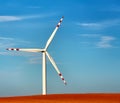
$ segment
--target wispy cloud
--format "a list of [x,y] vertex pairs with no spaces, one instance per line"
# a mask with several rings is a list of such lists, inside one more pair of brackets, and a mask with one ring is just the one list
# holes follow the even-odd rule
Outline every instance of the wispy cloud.
[[39,64],[41,60],[40,53],[31,53],[23,52],[11,51],[7,51],[6,48],[17,47],[20,45],[22,46],[22,45],[26,46],[24,45],[32,44],[28,41],[22,40],[10,37],[0,37],[0,55],[5,56],[21,56],[28,57],[28,59],[27,63],[34,64]]
[[92,45],[98,48],[112,48],[116,46],[113,45],[113,41],[117,40],[116,39],[116,38],[112,36],[108,36],[99,34],[80,34],[79,36],[83,37],[83,41],[80,42],[81,45],[86,46],[92,46]]
[[15,21],[19,21],[27,19],[31,19],[40,18],[44,18],[49,17],[55,15],[55,13],[49,13],[47,14],[41,14],[31,15],[27,15],[23,16],[25,15],[21,16],[7,16],[1,15],[0,18],[0,22],[6,22]]
[[42,61],[40,54],[38,58],[38,56],[33,58],[30,58],[29,61],[30,64],[41,64],[41,59]]
[[114,26],[116,26],[120,25],[120,19],[115,19],[113,20],[108,20],[97,22],[83,22],[85,23],[81,22],[83,23],[79,22],[75,24],[79,26],[82,27],[83,27],[87,29],[87,28],[90,29],[102,29]]
[[42,15],[34,15],[30,16],[0,16],[0,22],[4,22],[13,21],[18,21],[28,19],[41,18],[45,16]]
[[13,38],[5,37],[0,37],[0,40],[15,40]]
[[109,36],[103,36],[99,39],[101,40],[97,43],[97,47],[102,48],[109,48],[113,47],[112,42],[113,41],[115,40],[115,37]]
[[1,22],[14,21],[22,20],[22,18],[21,17],[13,16],[0,16],[0,22]]
[[77,23],[78,26],[87,27],[100,27],[102,25],[98,23]]
[[18,56],[27,57],[28,59],[28,61],[27,62],[31,64],[36,64],[40,63],[40,59],[42,58],[38,59],[36,58],[40,57],[40,54],[36,53],[20,52],[21,51],[17,52],[19,51],[9,51],[5,50],[7,51],[3,51],[1,52],[0,50],[0,55],[5,56]]
[[15,40],[13,38],[5,37],[0,37],[0,49],[5,49],[5,48],[14,46],[14,42],[11,42]]
[[99,34],[81,34],[78,36],[85,37],[90,37],[88,38],[98,37],[101,35]]
[[20,44],[22,45],[23,43],[25,45],[26,43],[26,45],[31,43],[28,41],[18,39],[10,37],[5,37],[1,36],[0,39],[0,49],[4,49],[10,47],[14,47]]

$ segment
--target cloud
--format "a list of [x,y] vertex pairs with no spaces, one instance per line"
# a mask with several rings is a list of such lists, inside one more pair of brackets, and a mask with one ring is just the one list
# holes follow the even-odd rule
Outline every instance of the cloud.
[[41,64],[41,61],[42,59],[40,55],[39,56],[32,58],[29,59],[29,63],[32,64]]
[[13,16],[0,16],[0,22],[1,22],[14,21],[18,21],[23,19],[21,17]]
[[35,64],[41,64],[42,61],[41,56],[40,54],[42,53],[32,53],[28,52],[30,53],[26,52],[22,52],[18,51],[20,52],[16,51],[2,51],[4,52],[0,52],[0,55],[5,56],[19,56],[26,57],[28,60],[24,63]]
[[120,19],[115,19],[111,20],[106,20],[99,22],[87,22],[81,23],[79,22],[75,24],[81,27],[83,27],[87,29],[87,28],[90,29],[102,29],[114,26],[116,26],[120,25]]
[[25,45],[28,46],[28,44],[31,44],[31,42],[27,41],[14,38],[8,37],[0,37],[0,55],[5,56],[21,56],[29,58],[28,59],[27,63],[34,64],[40,64],[41,63],[40,60],[41,62],[41,57],[40,53],[31,53],[25,52],[11,51],[7,51],[6,48],[17,47],[20,45],[21,47],[22,45],[25,46]]
[[102,25],[98,23],[77,23],[77,25],[84,27],[100,27]]
[[32,44],[28,41],[22,40],[16,38],[6,37],[1,36],[0,39],[0,49],[5,49],[11,47],[15,47],[20,44],[21,45],[25,45]]
[[32,64],[36,64],[41,61],[39,60],[41,59],[34,59],[41,56],[40,55],[39,53],[32,53],[28,52],[30,53],[26,52],[14,51],[6,51],[8,50],[0,52],[0,55],[7,56],[20,56],[27,57],[29,59],[29,63]]
[[5,49],[5,48],[14,46],[14,44],[15,43],[11,42],[15,40],[13,38],[5,37],[0,37],[0,49]]
[[12,38],[4,37],[0,37],[0,40],[15,40]]
[[97,43],[97,47],[102,48],[109,48],[113,47],[112,42],[113,41],[115,40],[115,37],[109,36],[103,36],[99,39],[101,40]]
[[41,18],[44,16],[42,15],[34,15],[30,16],[0,16],[0,22],[4,22],[13,21],[18,21],[28,19]]
[[40,14],[32,15],[18,16],[3,16],[5,15],[1,16],[0,17],[0,22],[6,22],[15,21],[19,21],[29,19],[42,18],[50,17],[51,16],[55,15],[55,13],[50,13],[52,14],[49,13],[47,14]]
[[110,48],[114,47],[113,42],[114,40],[115,42],[116,38],[112,36],[108,36],[100,34],[81,34],[78,36],[83,37],[81,42],[79,43],[83,46],[92,46],[92,45],[98,48]]
[[99,37],[101,35],[99,34],[81,34],[78,36],[90,38],[96,37]]
[[[30,46],[31,42],[23,40],[21,40],[16,38],[6,37],[1,36],[0,39],[0,55],[5,55],[6,54],[7,56],[6,48],[16,47],[20,46],[24,46],[24,45],[28,46],[28,43]],[[17,55],[24,55],[22,53],[20,54],[14,54]],[[13,55],[11,52],[10,55]]]

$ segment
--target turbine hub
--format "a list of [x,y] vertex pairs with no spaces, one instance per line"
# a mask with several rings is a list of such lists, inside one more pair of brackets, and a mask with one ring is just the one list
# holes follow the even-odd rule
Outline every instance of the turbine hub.
[[44,48],[41,52],[44,53],[42,52],[46,52],[46,50]]

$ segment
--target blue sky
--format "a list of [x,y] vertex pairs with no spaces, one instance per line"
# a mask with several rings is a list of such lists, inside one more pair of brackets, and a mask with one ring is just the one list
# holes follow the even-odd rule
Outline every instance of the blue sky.
[[47,75],[48,93],[86,93],[116,93],[120,92],[120,42],[120,0],[102,0],[98,1],[94,0],[71,0],[67,1],[63,0],[58,1],[54,0],[5,0],[1,0],[0,3],[0,67],[0,96],[9,96],[42,94],[41,71],[41,61],[41,53],[36,53],[14,52],[6,51],[6,48],[12,47],[25,48],[44,48],[46,42],[57,24],[62,16],[65,17],[50,46],[48,50],[51,55],[54,59],[68,84],[66,87],[60,79],[53,67],[47,59]]

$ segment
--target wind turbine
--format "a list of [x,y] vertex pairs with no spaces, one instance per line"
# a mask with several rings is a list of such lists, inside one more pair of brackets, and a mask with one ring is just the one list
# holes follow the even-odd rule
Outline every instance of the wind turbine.
[[44,49],[38,49],[32,48],[34,49],[28,48],[29,49],[21,48],[7,48],[6,50],[16,51],[31,52],[41,52],[42,54],[42,95],[46,95],[47,93],[47,87],[46,78],[47,80],[46,75],[46,55],[53,66],[60,77],[63,81],[65,85],[67,84],[65,80],[57,66],[55,62],[48,52],[47,51],[47,50],[55,35],[58,29],[61,24],[61,22],[62,22],[64,17],[62,17],[54,30],[47,42]]

